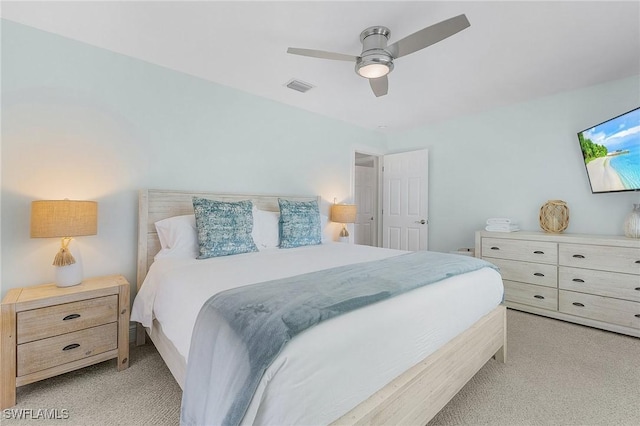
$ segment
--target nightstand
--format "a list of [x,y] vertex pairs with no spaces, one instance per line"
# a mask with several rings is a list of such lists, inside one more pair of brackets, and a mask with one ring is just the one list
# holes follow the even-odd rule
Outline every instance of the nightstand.
[[129,367],[129,303],[130,293],[128,281],[121,274],[87,279],[77,286],[60,288],[52,284],[10,289],[1,303],[0,342],[0,410],[15,405],[16,387],[24,385],[117,357],[117,367],[119,371]]

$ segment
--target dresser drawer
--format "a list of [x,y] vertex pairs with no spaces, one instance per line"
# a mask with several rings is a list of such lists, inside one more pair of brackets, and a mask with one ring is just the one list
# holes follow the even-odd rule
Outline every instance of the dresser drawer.
[[557,286],[557,269],[556,265],[533,263],[500,259],[491,259],[491,263],[499,267],[502,278],[506,280],[515,281],[556,288]]
[[640,277],[635,275],[575,268],[561,266],[559,269],[559,287],[560,289],[592,294],[623,299],[631,301],[640,302]]
[[482,257],[486,257],[533,262],[553,264],[557,264],[557,243],[520,240],[513,240],[494,238],[483,238],[481,247],[482,253]]
[[624,273],[640,275],[640,248],[616,247],[588,245],[559,243],[559,264],[565,266]]
[[21,312],[17,313],[17,343],[20,344],[71,332],[117,321],[118,315],[118,295],[101,297]]
[[108,324],[23,344],[17,346],[17,376],[21,376],[53,367],[112,350],[117,348],[117,323]]
[[509,301],[536,307],[548,310],[557,311],[557,305],[558,301],[557,294],[557,289],[548,287],[526,284],[505,280],[503,280],[505,291],[505,301],[509,302]]
[[634,328],[640,329],[640,303],[586,294],[563,290],[559,290],[559,311],[564,313],[592,319]]

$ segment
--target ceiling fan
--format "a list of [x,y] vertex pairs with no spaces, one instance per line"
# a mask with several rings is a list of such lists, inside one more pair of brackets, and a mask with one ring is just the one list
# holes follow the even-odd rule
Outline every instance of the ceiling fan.
[[461,14],[418,31],[390,45],[387,45],[391,30],[383,26],[375,26],[367,28],[360,35],[360,40],[363,45],[362,53],[358,56],[317,50],[288,47],[287,53],[318,58],[355,62],[355,70],[357,74],[365,78],[369,79],[370,85],[376,97],[388,94],[388,80],[387,76],[394,68],[394,60],[427,47],[453,35],[471,25],[465,15]]

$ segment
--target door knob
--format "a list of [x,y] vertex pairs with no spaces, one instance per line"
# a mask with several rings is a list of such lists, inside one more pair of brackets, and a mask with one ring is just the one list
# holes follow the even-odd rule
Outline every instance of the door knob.
[[415,223],[422,224],[424,224],[422,225],[426,224],[426,220],[423,219],[419,221],[415,221]]

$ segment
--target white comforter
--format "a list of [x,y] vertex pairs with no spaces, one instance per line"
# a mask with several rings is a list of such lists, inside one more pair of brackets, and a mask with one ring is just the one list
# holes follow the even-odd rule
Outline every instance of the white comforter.
[[[503,291],[500,275],[493,269],[484,269],[445,280],[321,323],[292,340],[265,373],[242,424],[327,424],[341,416],[405,370],[433,352],[501,303]],[[272,250],[203,260],[166,258],[155,261],[133,305],[131,319],[151,328],[154,317],[161,324],[163,331],[183,357],[187,360],[192,332],[198,312],[208,298],[225,289],[353,263],[385,258],[404,253],[399,251],[338,243],[332,243],[293,249]]]

